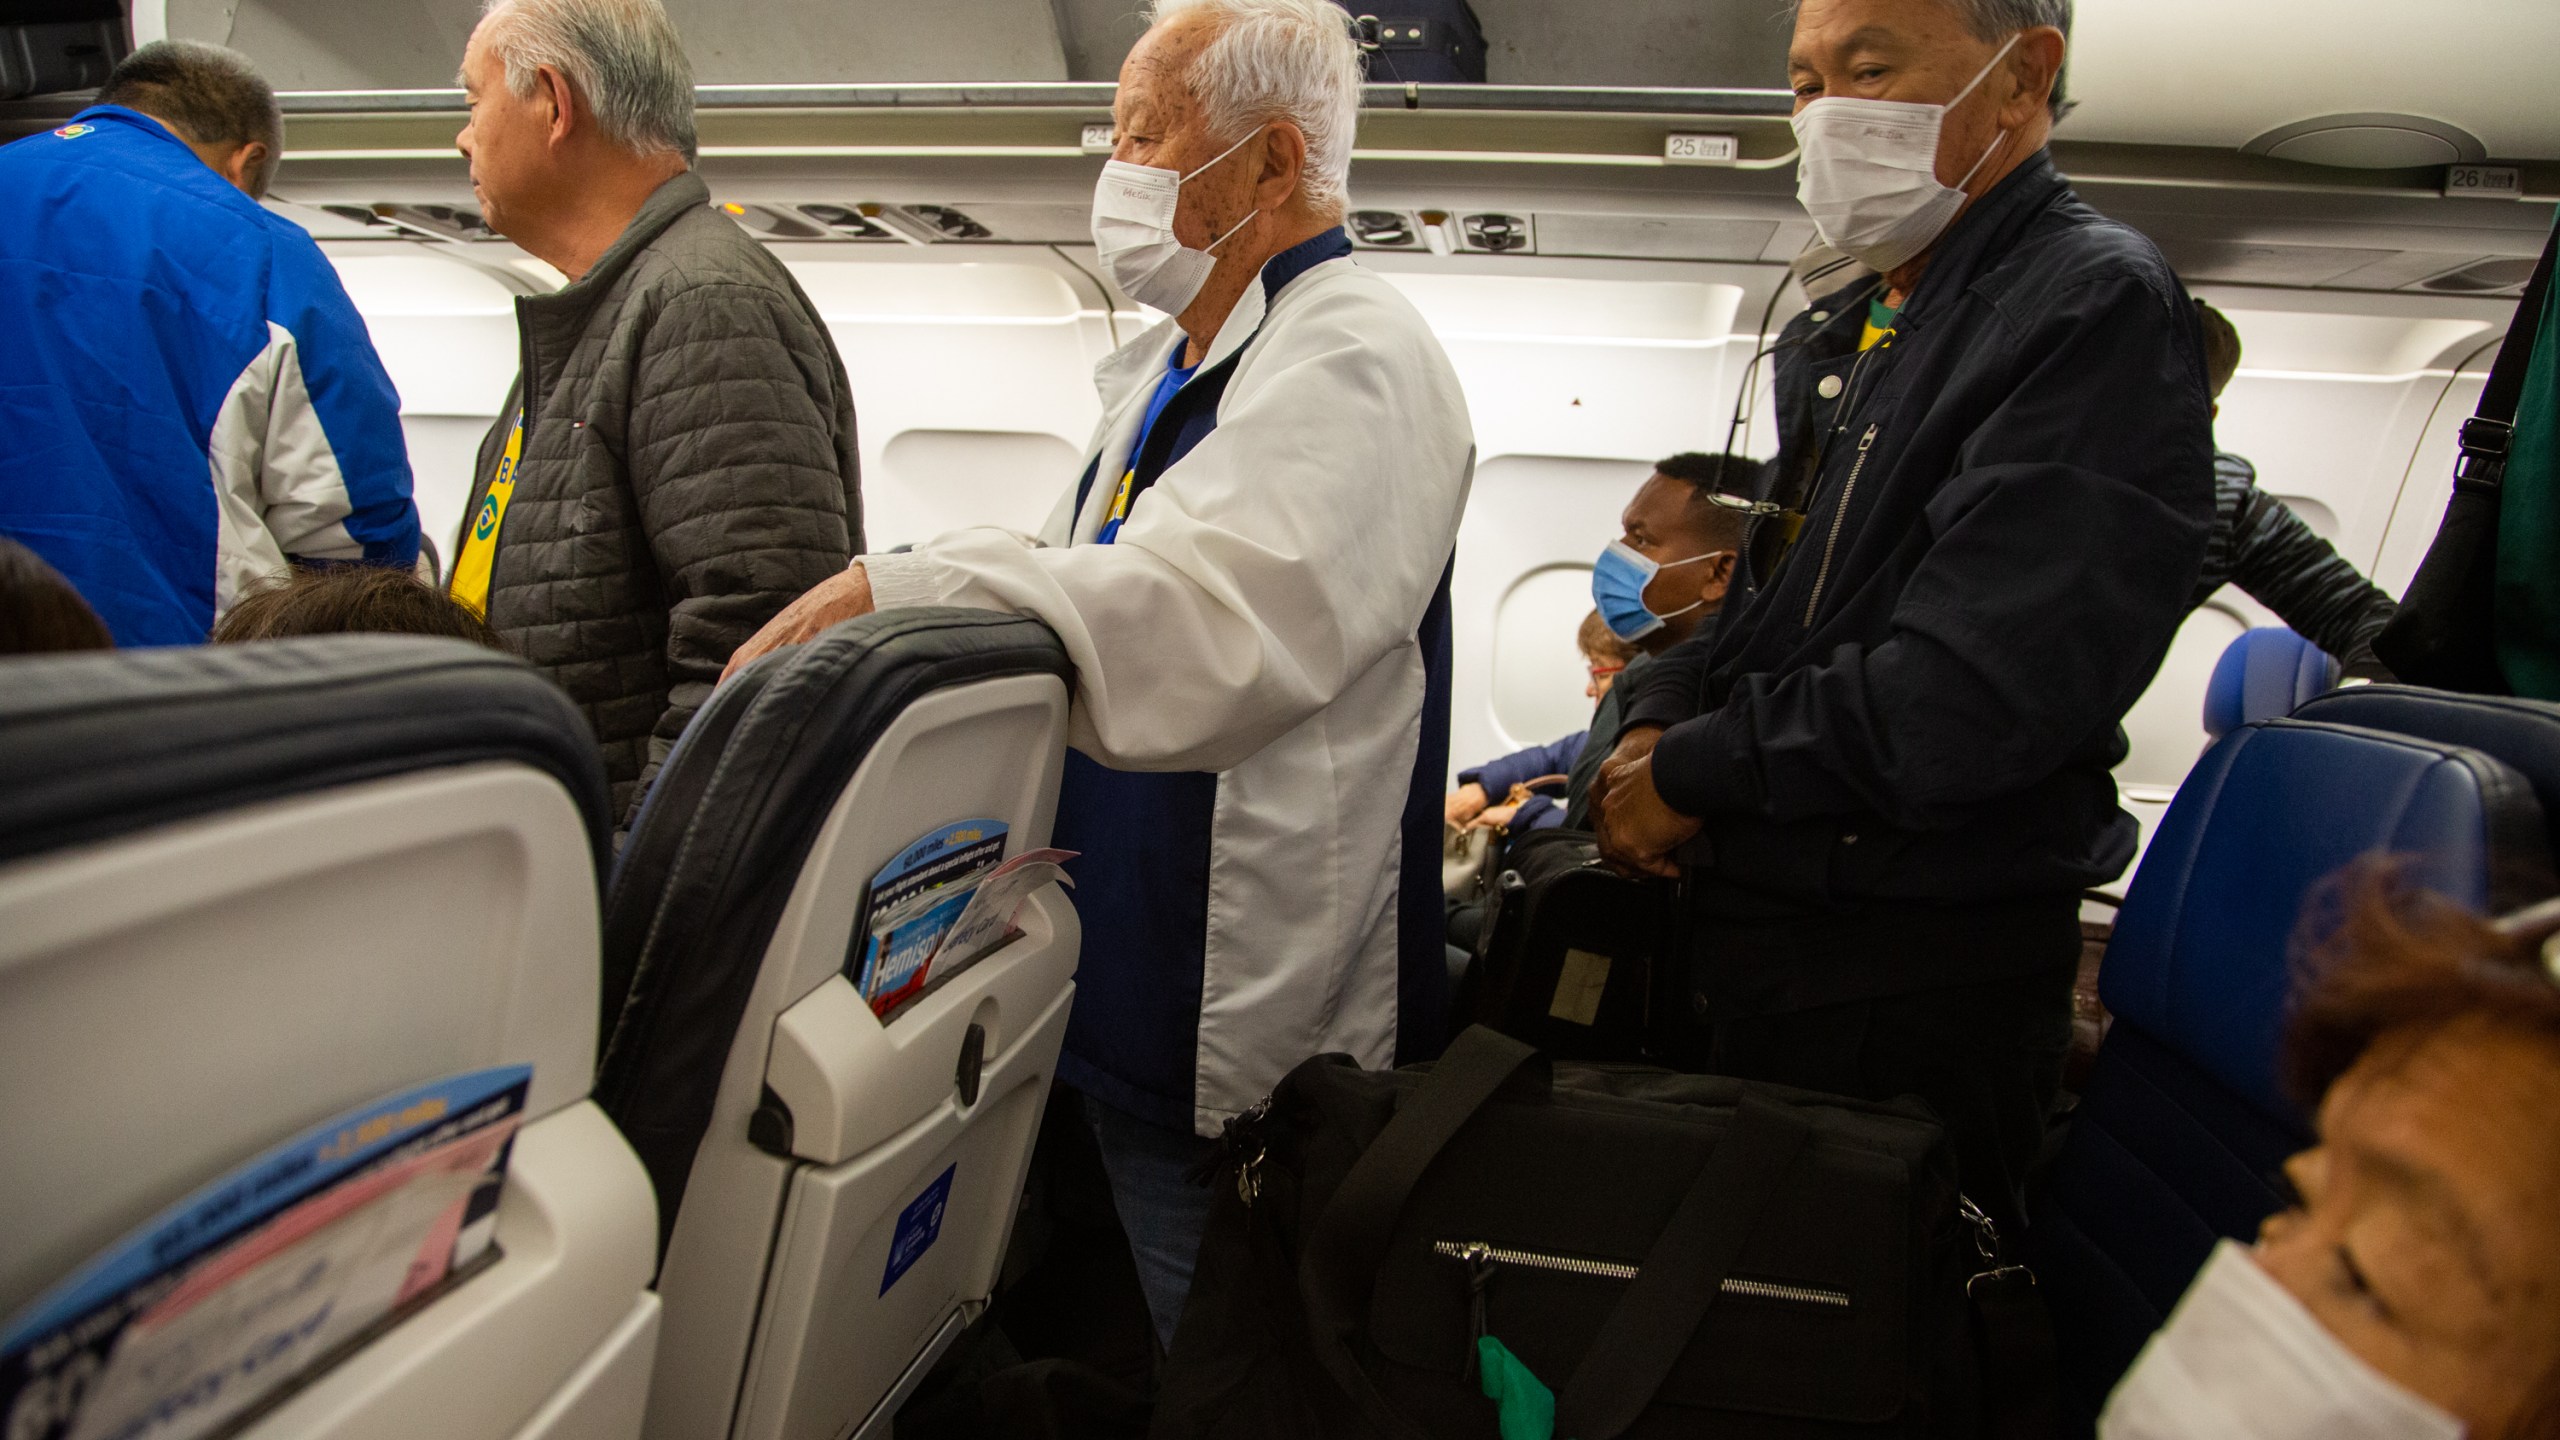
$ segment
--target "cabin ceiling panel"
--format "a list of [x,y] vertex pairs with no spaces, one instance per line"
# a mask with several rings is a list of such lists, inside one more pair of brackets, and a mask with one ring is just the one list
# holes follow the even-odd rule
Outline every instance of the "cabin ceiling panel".
[[2236,148],[2272,131],[2315,117],[2389,111],[2449,124],[2482,140],[2491,160],[2560,159],[2560,107],[2547,103],[2551,58],[2560,52],[2560,5],[2544,0],[2218,0],[2084,0],[2077,9],[2070,87],[2083,106],[2060,129],[2066,139]]
[[[1051,0],[934,0],[933,5],[812,4],[802,0],[665,0],[701,84],[1028,81],[1062,81],[1069,73]],[[227,44],[250,55],[281,90],[405,89],[451,85],[480,5],[478,0],[168,0],[170,35]]]

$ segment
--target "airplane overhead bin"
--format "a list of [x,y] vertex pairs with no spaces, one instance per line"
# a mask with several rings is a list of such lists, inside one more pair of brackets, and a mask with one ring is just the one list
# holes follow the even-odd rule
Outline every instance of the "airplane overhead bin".
[[568,700],[520,665],[458,641],[354,635],[248,646],[9,658],[0,692],[0,1154],[0,1429],[17,1438],[112,1432],[154,1410],[261,1440],[338,1435],[622,1440],[637,1435],[658,1334],[652,1195],[635,1154],[593,1102],[598,880],[609,824],[594,745]]

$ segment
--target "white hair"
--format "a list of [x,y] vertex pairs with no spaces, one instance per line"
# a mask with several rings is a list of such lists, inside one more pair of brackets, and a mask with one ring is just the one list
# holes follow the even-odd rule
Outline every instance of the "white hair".
[[549,66],[565,76],[584,100],[607,139],[638,154],[679,153],[689,162],[697,155],[692,72],[677,33],[659,0],[485,0],[481,30],[485,44],[502,62],[508,88],[519,97],[533,94],[539,67]]
[[1363,62],[1348,11],[1328,0],[1152,0],[1150,19],[1156,23],[1198,12],[1217,26],[1216,37],[1194,58],[1185,79],[1190,92],[1201,104],[1211,136],[1222,143],[1238,140],[1251,128],[1277,120],[1289,120],[1304,134],[1307,150],[1301,190],[1316,210],[1338,215],[1347,205],[1348,177],[1363,82]]

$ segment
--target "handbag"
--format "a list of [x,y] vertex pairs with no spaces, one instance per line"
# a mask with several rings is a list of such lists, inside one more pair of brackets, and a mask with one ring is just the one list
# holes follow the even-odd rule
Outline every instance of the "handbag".
[[[2018,1320],[2025,1271],[1998,1263],[1988,1222],[1961,1200],[1941,1127],[1915,1102],[1862,1103],[1750,1082],[1637,1068],[1554,1064],[1527,1045],[1479,1027],[1465,1032],[1436,1065],[1373,1073],[1336,1054],[1301,1063],[1264,1102],[1230,1124],[1208,1174],[1215,1196],[1190,1295],[1167,1361],[1152,1431],[1157,1440],[1257,1440],[1319,1436],[1379,1440],[1604,1440],[1708,1434],[1737,1437],[1961,1436],[1981,1433],[1987,1392],[2020,1414],[2050,1354]],[[1980,1363],[1996,1351],[2027,1357],[2025,1367],[1987,1384]],[[1985,1317],[2023,1345],[1978,1334]]]
[[1455,997],[1456,1013],[1564,1058],[1630,1061],[1661,1056],[1654,1039],[1687,1016],[1684,953],[1671,882],[1625,877],[1604,867],[1591,832],[1549,828],[1514,839],[1495,878],[1479,950]]
[[2392,621],[2373,639],[2373,651],[2398,679],[2414,684],[2469,693],[2507,694],[2510,690],[2496,655],[2494,616],[2500,498],[2514,422],[2553,273],[2555,249],[2560,249],[2560,230],[2555,230],[2544,250],[2497,353],[2473,417],[2461,426],[2453,493],[2442,524]]

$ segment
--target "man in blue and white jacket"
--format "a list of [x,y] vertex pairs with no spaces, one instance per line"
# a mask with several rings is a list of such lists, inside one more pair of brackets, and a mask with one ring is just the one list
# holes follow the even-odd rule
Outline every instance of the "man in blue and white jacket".
[[1205,1222],[1209,1193],[1184,1179],[1225,1123],[1309,1055],[1345,1051],[1369,1066],[1437,1049],[1445,988],[1438,850],[1448,708],[1448,568],[1471,473],[1472,431],[1455,371],[1422,317],[1385,279],[1355,264],[1340,224],[1361,72],[1344,11],[1321,0],[1156,0],[1156,23],[1128,57],[1116,97],[1117,148],[1097,187],[1094,229],[1101,260],[1125,294],[1174,316],[1104,361],[1096,373],[1105,411],[1081,476],[1037,538],[994,529],[959,530],[897,555],[872,555],[786,609],[732,664],[877,607],[952,603],[1036,615],[1061,636],[1078,672],[1056,842],[1071,849],[1084,946],[1061,1076],[1082,1092],[1159,1331],[1170,1336]]
[[396,394],[342,285],[309,235],[258,204],[282,148],[281,119],[272,91],[237,54],[211,46],[165,40],[144,47],[115,69],[94,105],[60,128],[0,148],[0,310],[12,334],[0,348],[0,531],[34,548],[80,590],[123,646],[199,643],[243,591],[299,562],[416,563],[420,535]]

